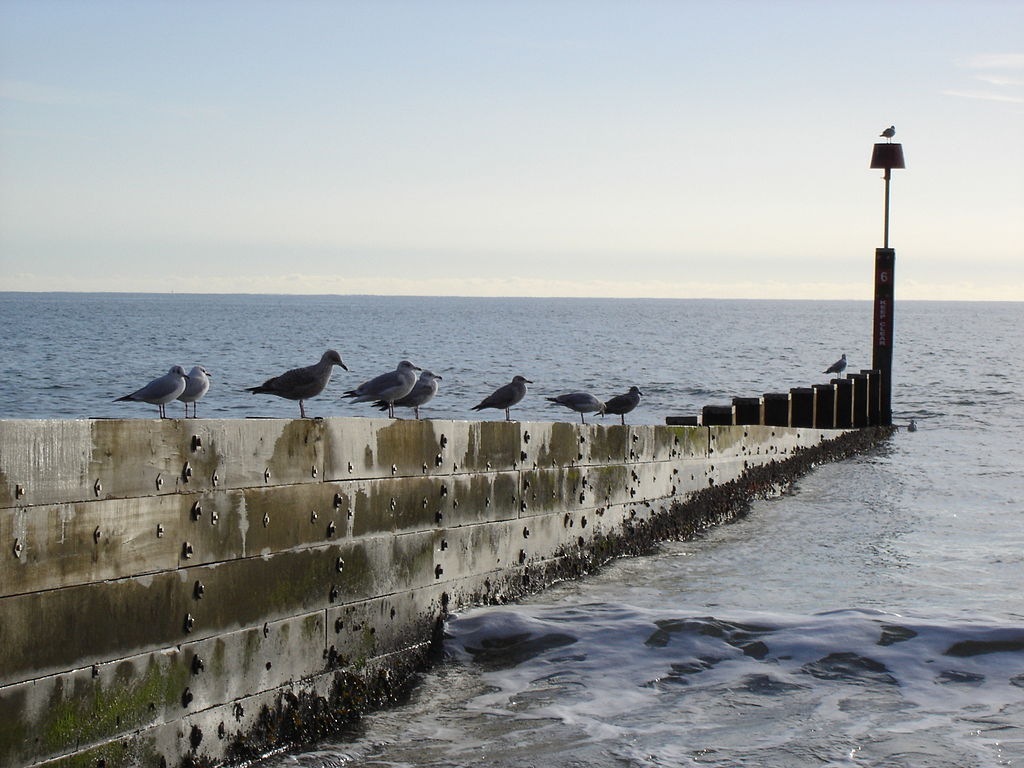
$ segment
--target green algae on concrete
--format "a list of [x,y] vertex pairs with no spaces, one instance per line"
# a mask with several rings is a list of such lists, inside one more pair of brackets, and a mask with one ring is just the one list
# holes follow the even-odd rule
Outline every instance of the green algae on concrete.
[[[179,653],[171,651],[99,666],[94,670],[81,670],[15,687],[14,693],[0,698],[0,765],[16,765],[25,760],[50,757],[116,737],[121,734],[177,715],[183,690],[187,687],[189,672]],[[43,702],[30,702],[31,697],[40,695],[40,685],[49,688]],[[29,722],[30,712],[38,713]]]
[[142,736],[131,737],[112,741],[78,752],[41,763],[36,768],[101,768],[167,768],[167,761],[159,752],[152,739]]
[[456,428],[466,430],[464,447],[460,456],[453,455],[452,460],[458,467],[457,472],[478,472],[501,471],[517,469],[521,460],[519,424],[515,422],[496,421],[456,422]]

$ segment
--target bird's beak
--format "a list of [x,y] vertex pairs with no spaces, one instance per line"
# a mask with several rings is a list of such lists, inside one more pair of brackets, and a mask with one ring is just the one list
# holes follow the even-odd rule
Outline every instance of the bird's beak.
[[436,374],[434,378],[438,380],[443,380],[443,377]]
[[526,383],[531,383],[529,384],[535,383],[531,380],[526,380],[525,379]]
[[340,362],[340,368],[341,366],[344,370],[349,371],[349,370],[346,365],[342,362],[341,364]]

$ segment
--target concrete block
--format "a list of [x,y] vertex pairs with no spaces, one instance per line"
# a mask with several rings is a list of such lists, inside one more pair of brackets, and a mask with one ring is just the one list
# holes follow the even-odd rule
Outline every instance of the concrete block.
[[327,646],[341,665],[361,668],[374,658],[405,650],[420,645],[432,636],[443,610],[442,606],[445,584],[437,584],[429,587],[397,593],[383,597],[327,609]]
[[445,449],[451,461],[450,471],[454,473],[478,473],[514,471],[520,469],[525,461],[522,456],[521,425],[516,422],[494,421],[456,421],[451,423],[451,431],[448,435],[449,442]]
[[637,462],[703,458],[707,456],[709,444],[709,428],[700,426],[666,426],[641,425],[628,427],[630,432],[627,460]]
[[514,472],[368,480],[347,484],[344,493],[352,513],[352,536],[385,533],[401,533],[432,530],[440,527],[514,518],[518,515],[518,474]]
[[0,511],[0,597],[177,568],[181,537],[179,509],[182,501],[175,495],[17,508]]
[[166,420],[151,422],[133,419],[92,421],[91,488],[100,487],[98,498],[142,496],[179,492],[192,492],[217,488],[242,488],[318,481],[323,471],[323,430],[320,422],[312,420],[262,419],[256,420]]
[[0,507],[74,502],[101,499],[145,496],[219,488],[232,488],[315,481],[322,473],[322,425],[314,420],[164,420],[120,419],[83,421],[27,420],[3,421],[0,430]]
[[222,634],[181,646],[180,657],[188,672],[185,682],[188,692],[182,689],[176,704],[175,717],[217,706],[225,702],[243,698],[324,672],[326,667],[326,611],[319,611],[288,619],[266,622],[260,626]]
[[525,551],[529,557],[530,546],[541,539],[532,537],[537,527],[530,521],[516,520],[441,530],[434,553],[434,578],[438,583],[521,565],[521,553]]
[[327,479],[336,480],[457,474],[517,470],[521,462],[518,425],[513,422],[480,422],[433,420],[330,419],[325,421],[327,437]]
[[434,460],[441,451],[441,437],[450,422],[427,420],[413,420],[378,418],[343,418],[325,420],[326,458],[325,479],[330,480],[346,480],[387,477],[412,477],[445,472],[443,466]]
[[181,697],[189,681],[189,674],[177,649],[168,649],[160,652],[133,657],[46,677],[0,689],[0,765],[10,766],[25,765],[103,743],[124,733],[181,716],[184,712]]
[[96,497],[90,488],[89,471],[92,452],[91,433],[92,422],[88,420],[3,420],[0,424],[0,509],[22,505],[67,503]]
[[523,468],[544,469],[559,467],[574,467],[583,463],[580,439],[585,428],[580,424],[569,422],[525,422],[519,425],[522,431],[522,464]]
[[103,582],[0,599],[0,686],[118,658],[318,610],[340,603],[358,601],[404,589],[426,586],[435,583],[433,552],[439,532],[347,540],[312,549],[295,550],[275,555],[199,566],[111,582]]

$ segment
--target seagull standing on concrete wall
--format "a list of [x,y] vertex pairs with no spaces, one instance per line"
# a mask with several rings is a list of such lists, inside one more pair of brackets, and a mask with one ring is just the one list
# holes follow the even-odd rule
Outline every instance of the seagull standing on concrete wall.
[[624,426],[624,416],[633,410],[638,406],[642,393],[637,386],[631,386],[627,393],[615,396],[606,401],[604,414],[616,414],[621,416],[621,422]]
[[383,411],[391,409],[393,412],[393,407],[414,407],[415,419],[420,420],[419,407],[432,400],[438,390],[437,382],[442,380],[441,376],[433,374],[430,370],[423,370],[412,390],[406,395],[390,404],[382,399],[375,402],[374,406]]
[[584,413],[596,412],[605,413],[606,407],[604,403],[590,393],[582,392],[574,392],[553,397],[548,397],[547,400],[564,406],[579,413],[581,418],[581,423],[585,424]]
[[847,367],[847,358],[845,353],[843,353],[840,359],[827,368],[823,373],[841,375]]
[[158,405],[160,418],[166,418],[165,404],[177,399],[186,388],[187,375],[181,366],[175,365],[163,376],[156,378],[140,389],[128,395],[116,399],[115,402],[126,401],[144,402]]
[[533,382],[520,375],[516,375],[511,382],[500,387],[470,410],[478,411],[486,408],[505,409],[505,421],[510,421],[510,408],[522,400],[527,392],[526,384],[532,384]]
[[255,394],[270,394],[299,402],[301,419],[306,417],[303,401],[319,395],[323,391],[330,379],[334,364],[348,370],[339,353],[334,350],[328,350],[322,356],[319,362],[310,366],[292,369],[276,377],[269,379],[260,385],[245,390]]
[[188,374],[185,389],[177,398],[185,404],[185,418],[188,418],[188,404],[192,402],[193,414],[193,418],[197,418],[197,401],[203,397],[208,391],[210,387],[210,373],[203,367],[198,365],[193,367]]
[[417,380],[416,371],[422,370],[407,360],[402,360],[395,370],[380,375],[344,393],[343,397],[353,398],[353,402],[365,402],[380,401],[388,405],[389,417],[394,417],[394,402],[409,394],[415,386]]

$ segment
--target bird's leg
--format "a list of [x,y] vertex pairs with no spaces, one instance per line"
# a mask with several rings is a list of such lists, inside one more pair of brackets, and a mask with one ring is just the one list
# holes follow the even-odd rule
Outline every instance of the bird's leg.
[[511,421],[510,416],[510,409],[506,407],[505,411],[506,417],[506,421]]
[[299,399],[300,411],[300,418],[306,418],[306,415],[304,409],[303,400]]
[[416,420],[420,420],[420,415],[418,405],[414,407],[415,416]]
[[625,423],[624,418],[624,414],[621,414],[621,423],[624,427]]
[[585,426],[585,420],[584,415],[581,411],[580,415],[581,417],[581,424],[584,424]]

